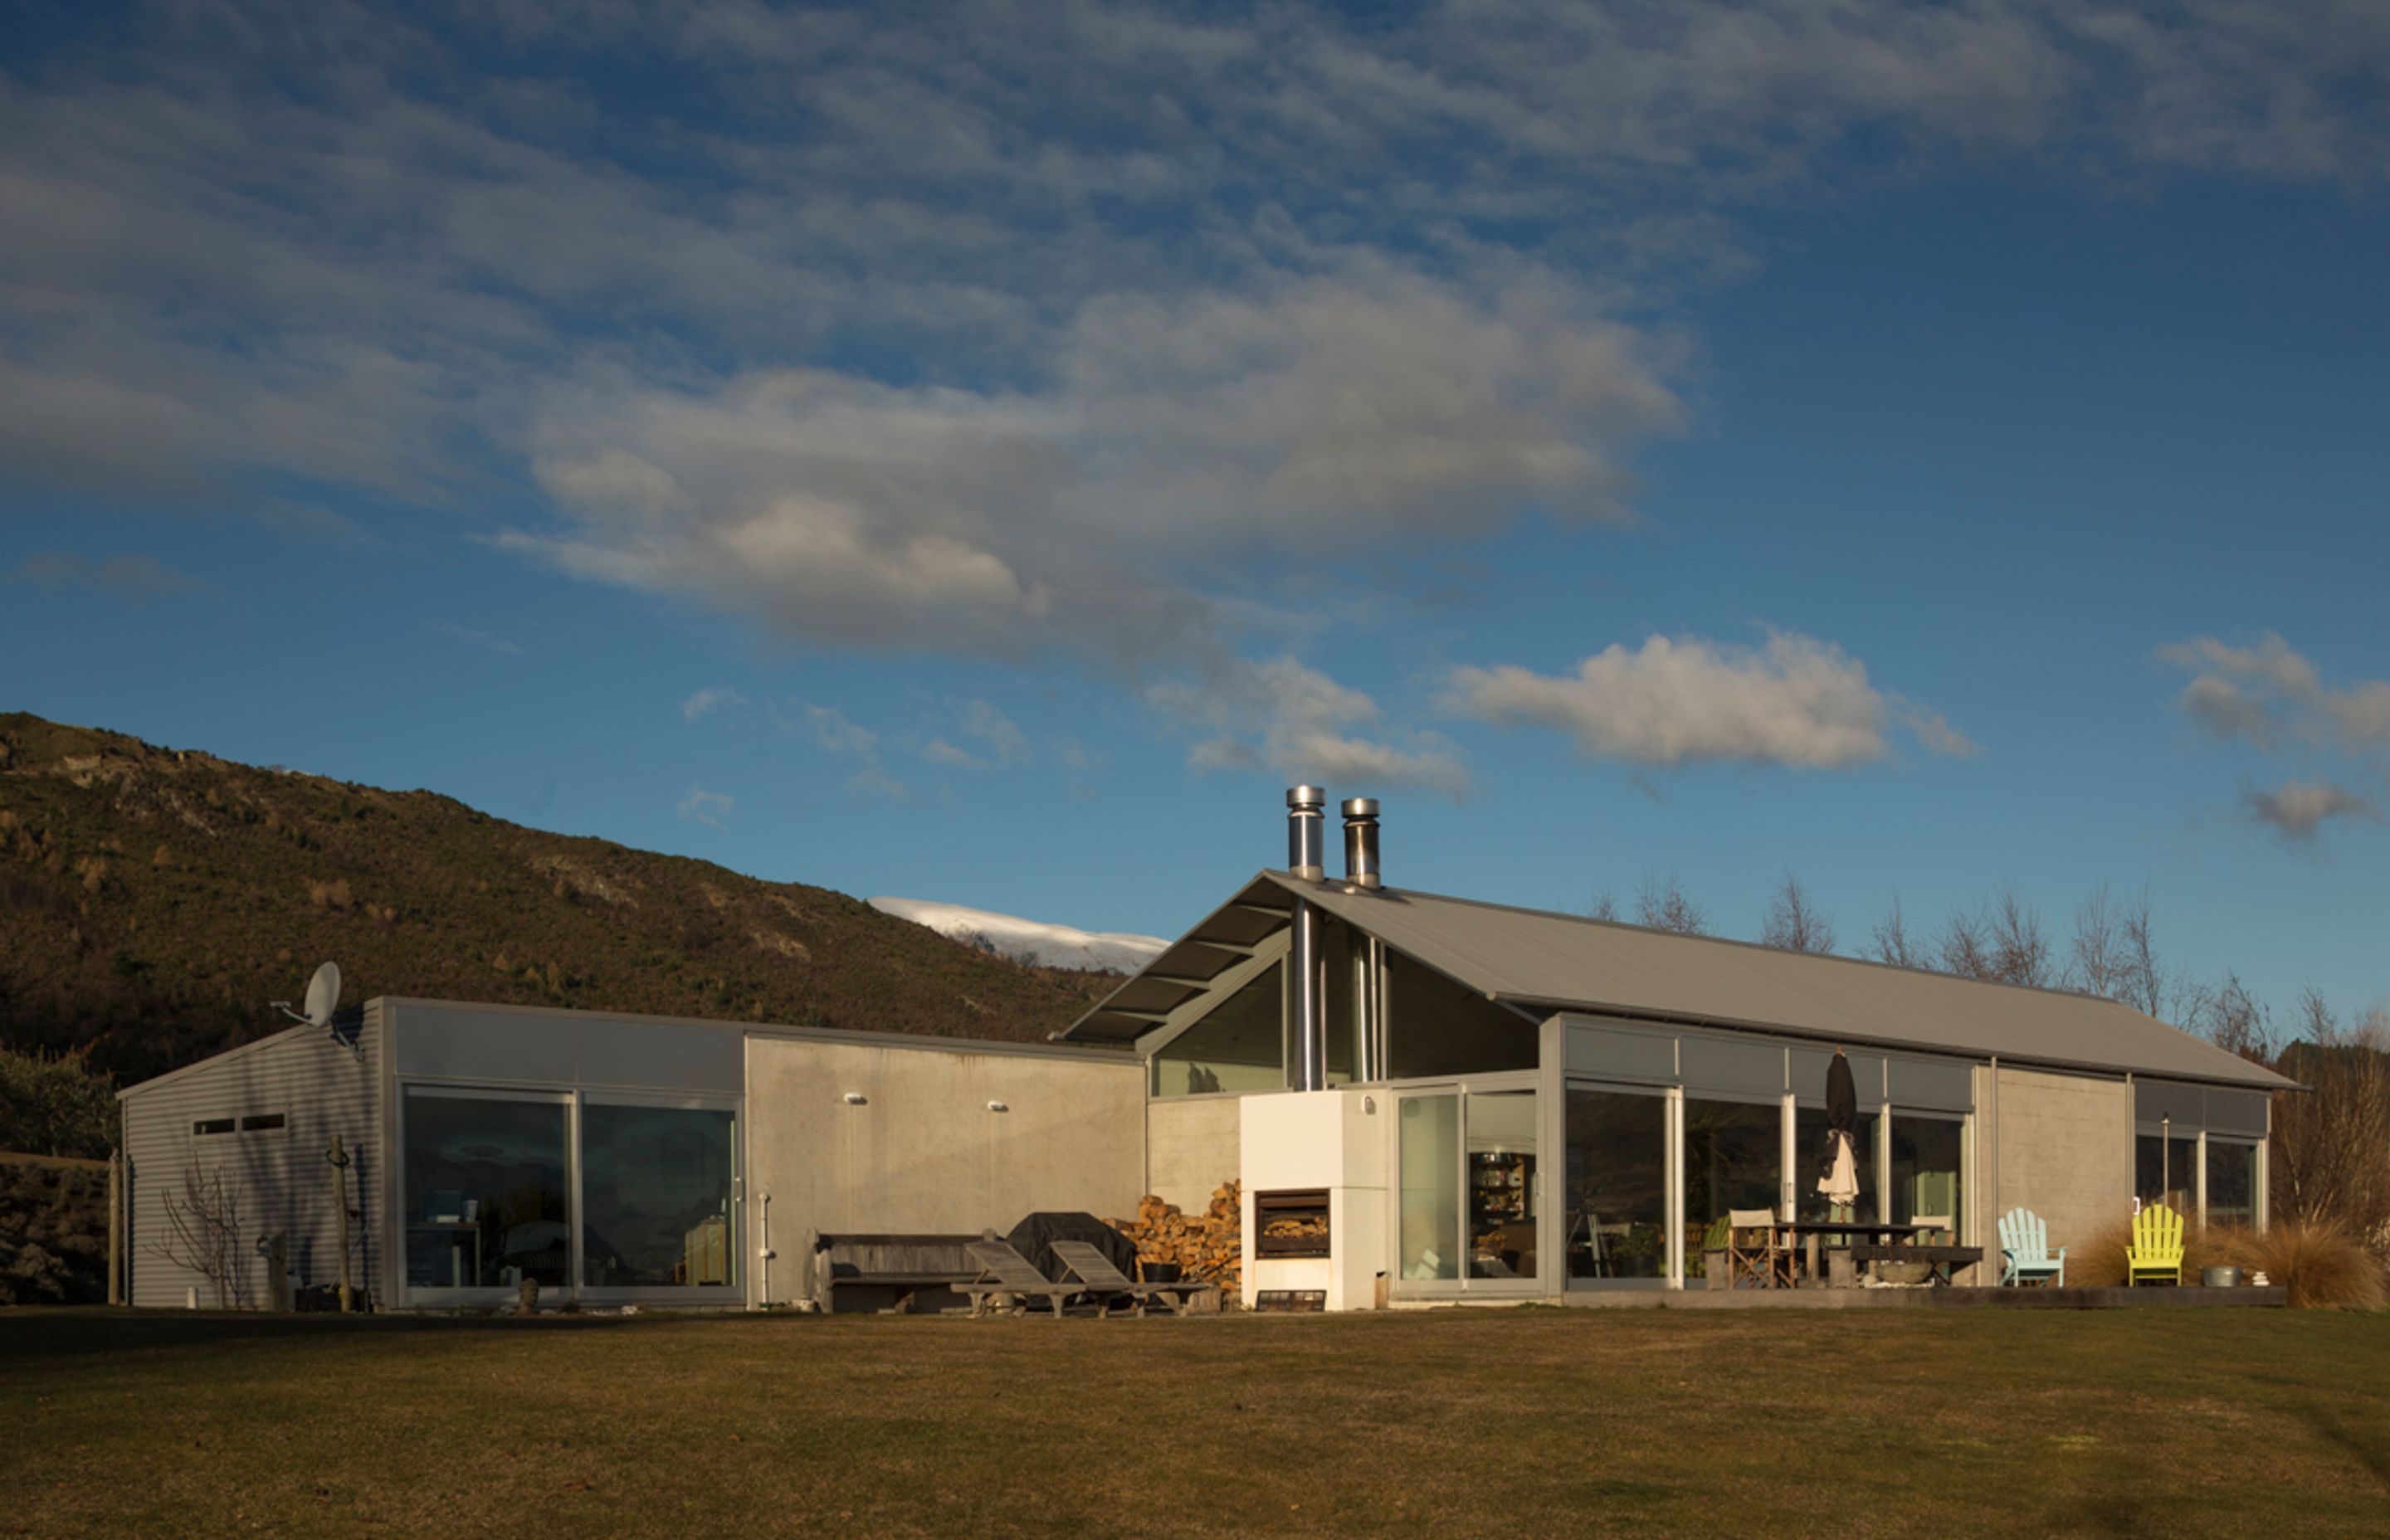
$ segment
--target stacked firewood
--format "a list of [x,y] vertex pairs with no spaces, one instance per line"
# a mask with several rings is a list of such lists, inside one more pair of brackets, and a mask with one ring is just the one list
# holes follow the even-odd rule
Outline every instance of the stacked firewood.
[[1192,1215],[1151,1194],[1140,1199],[1135,1219],[1114,1219],[1111,1222],[1135,1243],[1140,1264],[1163,1264],[1179,1266],[1183,1278],[1218,1283],[1231,1296],[1240,1286],[1242,1257],[1240,1183],[1232,1179],[1216,1187],[1204,1210]]

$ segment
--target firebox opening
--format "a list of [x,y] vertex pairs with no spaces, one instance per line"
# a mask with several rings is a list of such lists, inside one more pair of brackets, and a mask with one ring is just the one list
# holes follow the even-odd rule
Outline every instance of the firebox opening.
[[1255,1193],[1255,1253],[1257,1257],[1326,1257],[1331,1255],[1329,1193],[1325,1188],[1283,1190]]

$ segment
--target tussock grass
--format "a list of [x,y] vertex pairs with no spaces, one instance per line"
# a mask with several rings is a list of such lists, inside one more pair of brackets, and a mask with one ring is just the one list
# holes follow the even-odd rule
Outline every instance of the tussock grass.
[[[2204,1266],[2228,1265],[2266,1272],[2271,1285],[2286,1288],[2293,1308],[2333,1307],[2372,1309],[2390,1302],[2390,1280],[2385,1280],[2382,1264],[2348,1229],[2331,1221],[2277,1221],[2262,1233],[2242,1226],[2185,1225],[2183,1282],[2196,1285]],[[2126,1282],[2126,1253],[2131,1236],[2128,1217],[2096,1229],[2067,1253],[2067,1282],[2074,1287],[2123,1287]]]

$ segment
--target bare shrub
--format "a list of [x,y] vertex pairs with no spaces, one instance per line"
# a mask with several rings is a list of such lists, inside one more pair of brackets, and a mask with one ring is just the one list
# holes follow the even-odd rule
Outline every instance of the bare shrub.
[[239,1240],[238,1189],[226,1182],[222,1171],[202,1172],[196,1166],[186,1169],[182,1195],[167,1194],[163,1200],[168,1233],[148,1247],[153,1253],[208,1280],[218,1309],[235,1308],[247,1303],[247,1269]]

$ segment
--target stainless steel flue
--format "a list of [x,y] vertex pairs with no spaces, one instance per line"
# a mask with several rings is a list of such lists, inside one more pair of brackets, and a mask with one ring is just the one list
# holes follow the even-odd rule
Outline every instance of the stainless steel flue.
[[1289,812],[1289,867],[1296,877],[1317,880],[1324,878],[1324,811],[1328,795],[1323,788],[1306,784],[1291,788],[1286,794]]
[[[1289,1090],[1321,1090],[1326,1084],[1323,987],[1319,914],[1316,906],[1298,897],[1292,902],[1289,952],[1286,964],[1284,1059]],[[1304,784],[1288,790],[1290,867],[1296,877],[1317,881],[1323,879],[1325,789]]]
[[1379,802],[1372,798],[1349,798],[1341,804],[1344,821],[1346,881],[1361,888],[1375,889],[1381,886],[1379,840]]

